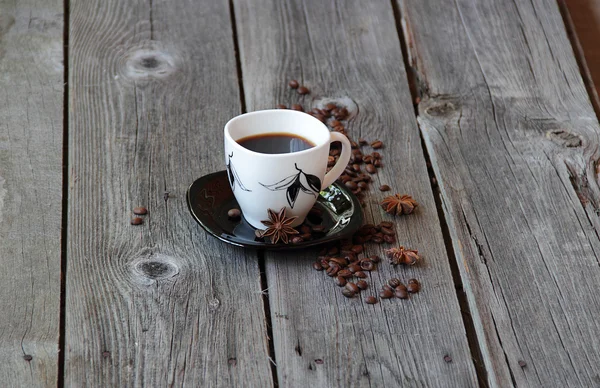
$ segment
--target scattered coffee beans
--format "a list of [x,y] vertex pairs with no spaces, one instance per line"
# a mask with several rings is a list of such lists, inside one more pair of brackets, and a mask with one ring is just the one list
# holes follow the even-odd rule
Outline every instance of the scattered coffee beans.
[[240,210],[236,208],[232,208],[227,212],[228,218],[233,220],[237,220],[241,218],[241,212]]
[[277,108],[280,109],[287,109],[287,106],[282,104],[277,104]]
[[384,184],[379,187],[379,190],[383,192],[391,190],[390,186]]
[[136,215],[146,215],[148,212],[146,208],[144,207],[136,207],[133,209],[133,213]]
[[131,225],[139,225],[143,224],[143,219],[139,217],[135,217],[130,220]]
[[361,290],[364,290],[368,288],[368,283],[364,280],[360,280],[356,283],[357,287]]
[[381,141],[377,140],[371,143],[371,147],[375,149],[379,149],[383,147],[383,143]]
[[356,293],[346,288],[345,288],[343,289],[342,290],[342,295],[348,298],[350,298],[354,297],[355,294]]
[[391,290],[387,289],[385,289],[380,292],[380,297],[383,299],[388,299],[395,295],[394,294]]
[[296,80],[290,80],[288,84],[290,88],[295,89],[297,89],[299,86],[299,82]]
[[311,92],[310,91],[310,90],[304,86],[301,86],[297,88],[297,93],[301,95],[305,95]]
[[376,304],[378,302],[376,297],[374,296],[368,296],[365,298],[365,302],[368,304]]

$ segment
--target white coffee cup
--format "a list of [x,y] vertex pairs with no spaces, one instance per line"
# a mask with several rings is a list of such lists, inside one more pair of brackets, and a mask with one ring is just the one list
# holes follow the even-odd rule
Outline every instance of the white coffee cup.
[[[311,115],[293,110],[278,109],[257,111],[240,115],[230,120],[224,127],[225,145],[225,156],[230,184],[244,217],[249,224],[258,229],[266,228],[261,221],[268,220],[268,208],[278,212],[282,207],[287,207],[286,216],[298,216],[292,226],[300,225],[316,201],[320,191],[328,187],[341,175],[348,163],[351,155],[351,145],[346,136],[336,132],[330,132],[326,125]],[[275,154],[258,153],[242,146],[237,141],[247,137],[271,133],[286,133],[301,137],[311,142],[315,147],[296,152]],[[341,142],[342,150],[336,165],[326,174],[330,144],[337,141]]]

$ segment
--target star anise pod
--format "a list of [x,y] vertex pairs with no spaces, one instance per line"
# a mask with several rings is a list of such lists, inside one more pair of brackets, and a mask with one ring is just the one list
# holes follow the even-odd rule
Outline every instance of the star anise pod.
[[418,203],[409,195],[405,195],[395,194],[395,195],[384,198],[381,203],[382,208],[388,213],[398,215],[407,214],[411,214],[418,205]]
[[297,216],[286,218],[286,207],[283,207],[277,214],[272,209],[268,209],[269,220],[260,221],[267,227],[262,234],[262,237],[270,237],[271,243],[275,244],[281,241],[286,245],[290,240],[290,236],[297,234],[299,234],[299,232],[291,227],[291,225],[297,217]]
[[395,265],[402,264],[409,265],[413,265],[422,258],[418,255],[418,251],[405,248],[403,245],[397,248],[393,248],[385,250],[385,252],[391,264]]

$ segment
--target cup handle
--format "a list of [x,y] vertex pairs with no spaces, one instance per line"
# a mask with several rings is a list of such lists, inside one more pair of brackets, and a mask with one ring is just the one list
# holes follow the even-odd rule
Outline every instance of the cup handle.
[[350,142],[346,136],[340,133],[336,132],[330,132],[330,143],[338,141],[342,143],[342,151],[336,163],[333,167],[324,177],[322,186],[321,190],[323,190],[331,185],[344,171],[350,159],[351,155],[351,146]]

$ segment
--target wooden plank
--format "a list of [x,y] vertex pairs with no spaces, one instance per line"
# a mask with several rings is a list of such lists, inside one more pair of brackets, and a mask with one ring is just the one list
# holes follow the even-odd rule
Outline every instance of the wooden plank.
[[[188,185],[201,175],[224,168],[222,128],[227,119],[241,112],[228,1],[177,2],[93,1],[76,0],[71,3],[70,105],[69,155],[70,167],[68,258],[66,293],[66,338],[65,383],[70,386],[272,386],[265,318],[256,253],[229,247],[204,233],[188,213],[185,196]],[[150,209],[143,226],[130,226],[131,208],[142,205]]]
[[0,276],[0,372],[3,386],[12,387],[22,386],[38,387],[55,385],[57,380],[60,297],[62,156],[63,132],[63,6],[61,1],[2,1],[0,5],[0,113],[0,261],[2,265]]
[[[374,187],[369,194],[365,211],[368,222],[392,219],[377,205],[383,194],[374,189],[385,182],[398,191],[408,192],[417,198],[421,206],[416,214],[396,219],[398,240],[419,250],[425,257],[424,264],[408,269],[395,269],[383,262],[369,280],[372,288],[362,295],[377,295],[385,282],[396,275],[404,280],[415,277],[422,281],[424,290],[409,301],[389,300],[373,306],[364,303],[362,297],[348,300],[325,274],[315,272],[311,267],[317,251],[266,255],[266,262],[279,386],[432,386],[465,387],[477,384],[432,193],[403,65],[401,50],[390,2],[353,1],[336,2],[260,0],[250,5],[242,0],[235,3],[245,95],[248,110],[271,108],[278,103],[302,102],[308,107],[324,99],[352,101],[358,106],[359,114],[348,125],[348,132],[356,138],[381,139],[387,146],[382,150],[385,166],[376,176]],[[297,79],[312,91],[309,97],[301,98],[285,84],[291,79]],[[382,254],[382,249],[367,244],[367,254]],[[451,364],[444,361],[446,353],[453,358]]]
[[600,128],[584,87],[556,2],[548,0],[483,2],[462,1],[442,2],[429,0],[417,2],[401,2],[413,67],[421,83],[423,101],[419,106],[419,121],[441,190],[443,205],[489,378],[488,385],[501,387],[514,386],[597,386],[600,382],[600,298],[596,290],[600,280],[599,256],[600,250],[598,207],[600,203],[598,171]]

